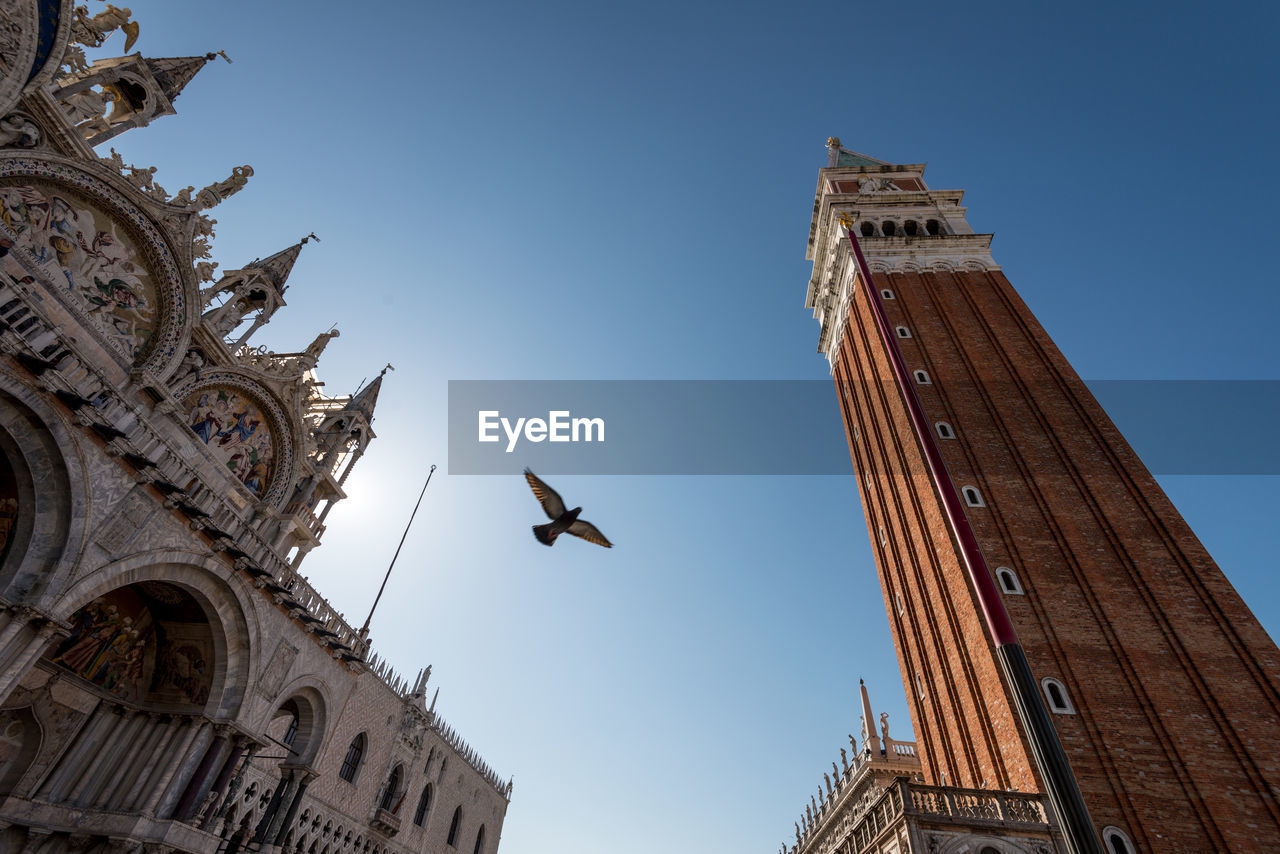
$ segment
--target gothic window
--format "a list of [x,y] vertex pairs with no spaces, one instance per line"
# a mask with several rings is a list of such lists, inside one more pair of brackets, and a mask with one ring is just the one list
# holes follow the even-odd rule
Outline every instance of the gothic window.
[[1064,685],[1059,681],[1050,677],[1045,677],[1041,683],[1051,712],[1061,714],[1075,714],[1075,710],[1070,702]]
[[1002,592],[1014,595],[1024,595],[1024,592],[1016,575],[1013,570],[1007,567],[997,567],[996,573]]
[[863,237],[870,237],[875,235],[875,224],[865,220],[861,225],[861,233]]
[[475,845],[473,850],[473,854],[483,854],[485,837],[485,828],[482,824],[477,834]]
[[396,765],[387,781],[380,804],[380,809],[391,812],[396,805],[397,795],[401,784],[402,766]]
[[896,330],[898,337],[904,339],[908,339],[912,337],[911,331],[904,326],[897,326]]
[[429,751],[424,772],[424,774],[429,774],[436,752],[436,748],[433,746]]
[[447,839],[447,844],[452,847],[456,847],[457,840],[462,816],[462,810],[460,805],[455,810],[451,823]]
[[915,379],[918,384],[924,385],[931,384],[931,379],[928,373],[923,370],[918,370],[914,372]]
[[985,504],[980,494],[976,488],[971,486],[965,486],[962,491],[965,501],[968,506],[975,507],[984,507]]
[[366,738],[364,733],[359,733],[352,741],[342,764],[339,775],[345,781],[354,783],[366,746]]
[[882,298],[886,300],[892,300],[896,299],[893,291],[889,289],[883,289],[881,292]]
[[427,783],[423,790],[418,803],[413,820],[415,825],[423,828],[428,808],[429,810],[432,794],[432,787],[430,783]]
[[935,427],[940,438],[947,439],[955,438],[954,432],[950,425],[946,422],[936,422]]
[[1109,854],[1135,854],[1136,850],[1128,836],[1119,828],[1112,826],[1108,826],[1101,832]]

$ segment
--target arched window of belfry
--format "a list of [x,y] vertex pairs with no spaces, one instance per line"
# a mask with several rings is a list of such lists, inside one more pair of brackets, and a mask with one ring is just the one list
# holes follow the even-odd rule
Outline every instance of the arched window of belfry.
[[485,826],[481,825],[478,832],[473,850],[473,854],[483,854],[484,850],[485,836]]

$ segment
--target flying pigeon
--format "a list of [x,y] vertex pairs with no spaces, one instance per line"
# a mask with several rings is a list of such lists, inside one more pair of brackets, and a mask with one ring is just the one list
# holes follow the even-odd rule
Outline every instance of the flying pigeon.
[[526,479],[547,515],[553,521],[547,524],[532,526],[533,532],[538,541],[548,546],[552,546],[559,535],[566,532],[595,544],[608,548],[613,546],[593,524],[577,518],[583,508],[577,507],[571,510],[567,510],[564,502],[556,492],[536,476],[530,469],[526,468],[524,472]]

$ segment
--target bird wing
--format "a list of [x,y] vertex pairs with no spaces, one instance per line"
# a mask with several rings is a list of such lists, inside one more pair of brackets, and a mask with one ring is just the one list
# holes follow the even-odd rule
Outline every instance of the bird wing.
[[533,473],[530,469],[526,468],[524,472],[527,481],[536,497],[539,501],[548,517],[554,521],[566,512],[565,504],[559,495]]
[[595,544],[608,548],[612,548],[612,543],[592,524],[582,519],[578,519],[567,528],[567,533],[578,537]]

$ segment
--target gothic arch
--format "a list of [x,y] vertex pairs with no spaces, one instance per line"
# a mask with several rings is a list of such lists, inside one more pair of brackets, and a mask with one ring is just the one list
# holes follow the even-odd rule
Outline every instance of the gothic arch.
[[217,559],[174,550],[136,554],[100,568],[69,587],[50,609],[55,616],[66,621],[82,608],[110,592],[142,582],[157,581],[178,587],[193,598],[203,612],[210,628],[214,662],[207,701],[202,712],[209,717],[235,718],[243,705],[252,674],[257,672],[260,657],[256,622],[250,623],[252,608],[243,598],[249,592],[240,584],[230,584],[220,576],[228,572]]
[[12,539],[0,570],[0,589],[9,601],[34,601],[44,589],[57,588],[71,571],[84,536],[88,504],[88,483],[72,434],[60,415],[14,376],[0,368],[0,450],[12,471],[14,496],[17,506],[12,523]]
[[[157,375],[164,375],[173,361],[182,356],[181,344],[188,335],[196,289],[188,251],[177,251],[171,236],[139,202],[137,189],[125,190],[74,165],[29,152],[20,157],[0,157],[0,191],[10,190],[0,202],[22,246],[29,228],[14,219],[17,188],[26,187],[37,194],[44,194],[51,210],[56,196],[63,199],[68,221],[93,233],[83,236],[87,245],[97,242],[97,235],[105,231],[115,247],[127,249],[130,274],[120,272],[125,266],[105,267],[91,275],[79,270],[76,264],[62,266],[73,286],[54,292],[88,291],[107,303],[91,311],[81,298],[62,299],[65,304],[125,368],[142,367]],[[96,293],[93,275],[120,277],[130,299],[124,299],[117,291]],[[33,230],[29,234],[50,262],[62,263],[62,248],[54,252],[51,245]],[[65,242],[68,257],[76,255],[76,242]]]

